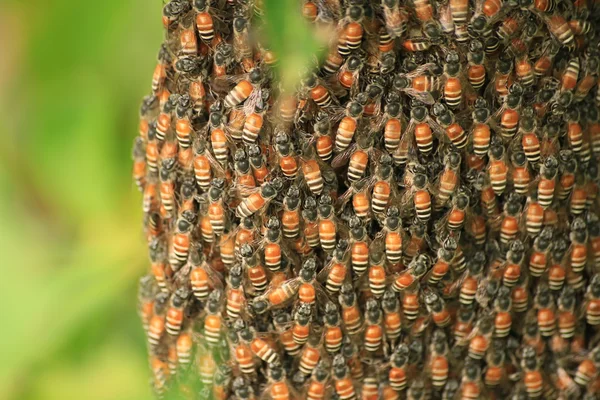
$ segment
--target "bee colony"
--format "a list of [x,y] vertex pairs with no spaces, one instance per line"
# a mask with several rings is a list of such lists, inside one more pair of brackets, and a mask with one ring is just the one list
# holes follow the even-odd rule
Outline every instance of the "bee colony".
[[600,398],[600,221],[598,214],[600,135],[600,91],[597,86],[600,63],[600,3],[590,0],[294,0],[307,23],[333,32],[322,59],[302,74],[294,91],[282,88],[277,54],[256,38],[263,27],[264,6],[260,0],[170,0],[162,9],[165,35],[152,80],[152,92],[142,100],[139,134],[134,143],[134,178],[143,194],[144,228],[152,271],[139,282],[140,313],[147,336],[153,387],[159,398],[173,392],[178,398],[223,399],[553,399]]

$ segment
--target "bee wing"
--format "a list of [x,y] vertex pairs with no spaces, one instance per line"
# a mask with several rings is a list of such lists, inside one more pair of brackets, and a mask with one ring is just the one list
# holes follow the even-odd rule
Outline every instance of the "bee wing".
[[488,294],[486,289],[488,285],[489,279],[489,278],[485,277],[487,278],[482,279],[477,287],[476,295],[475,296],[475,300],[481,305],[482,309],[486,309],[490,303],[491,299]]
[[433,105],[435,102],[435,100],[431,94],[432,93],[419,91],[418,90],[411,88],[410,88],[403,89],[403,93],[404,92],[411,97],[425,104],[429,105]]
[[414,154],[415,152],[416,143],[414,133],[416,125],[416,121],[412,118],[411,118],[405,130],[401,134],[400,142],[396,152],[403,151],[401,150],[407,149],[408,154]]
[[342,167],[346,165],[347,165],[348,160],[353,152],[355,151],[357,147],[357,143],[353,143],[353,144],[343,151],[335,156],[332,161],[331,165],[334,169]]
[[429,72],[430,71],[435,67],[435,63],[427,63],[418,67],[414,70],[405,74],[407,78],[411,79],[417,76],[422,75]]
[[447,138],[446,131],[434,118],[430,117],[428,117],[427,122],[433,133],[435,135],[440,139],[441,139],[445,142],[446,142],[450,139]]
[[260,191],[260,186],[258,187],[251,187],[243,185],[239,185],[235,184],[233,186],[229,188],[227,193],[230,198],[243,198],[247,197],[252,194],[257,192]]
[[259,87],[254,87],[250,95],[245,101],[243,105],[244,114],[249,115],[253,113],[254,113],[256,105],[262,100],[262,89]]

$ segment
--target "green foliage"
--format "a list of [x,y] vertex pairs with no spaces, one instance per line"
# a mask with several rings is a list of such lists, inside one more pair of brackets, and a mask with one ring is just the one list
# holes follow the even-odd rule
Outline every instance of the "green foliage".
[[[0,335],[0,391],[6,399],[143,399],[151,397],[144,336],[136,311],[137,279],[146,271],[147,263],[141,231],[141,199],[130,179],[130,148],[137,131],[137,111],[141,97],[149,92],[150,80],[161,38],[161,2],[141,0],[86,2],[33,0],[28,2],[11,1],[4,4],[0,17],[0,32],[5,39],[0,44],[0,128],[0,251],[3,270],[0,288],[3,297],[0,307],[4,329]],[[270,47],[278,54],[284,83],[290,88],[318,49],[318,43],[299,15],[297,0],[265,0],[265,27]]]
[[265,34],[263,39],[279,59],[278,68],[282,85],[285,90],[290,90],[294,88],[302,73],[310,69],[311,65],[317,60],[317,56],[321,51],[323,46],[320,39],[303,18],[300,11],[300,2],[296,0],[264,0],[264,10]]

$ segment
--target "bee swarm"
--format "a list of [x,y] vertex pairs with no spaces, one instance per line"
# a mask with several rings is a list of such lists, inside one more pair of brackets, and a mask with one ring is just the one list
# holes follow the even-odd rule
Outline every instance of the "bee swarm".
[[600,91],[597,84],[600,66],[600,3],[590,0],[297,0],[297,10],[311,25],[334,32],[322,61],[303,73],[295,90],[284,90],[280,82],[277,54],[256,39],[264,28],[264,6],[260,0],[170,0],[163,8],[165,35],[152,80],[152,92],[142,100],[139,135],[134,142],[134,178],[143,194],[144,225],[152,271],[140,280],[140,313],[147,335],[153,387],[159,398],[173,392],[180,398],[241,399],[406,399],[600,399],[600,221],[598,214],[600,135]]

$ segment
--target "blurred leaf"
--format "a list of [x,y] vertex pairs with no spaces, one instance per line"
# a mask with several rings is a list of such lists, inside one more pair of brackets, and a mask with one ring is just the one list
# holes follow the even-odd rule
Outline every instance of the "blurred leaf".
[[264,0],[265,40],[279,60],[278,67],[282,84],[285,90],[292,90],[301,77],[301,74],[309,68],[319,53],[322,46],[315,33],[301,15],[299,11],[299,2],[295,0]]

